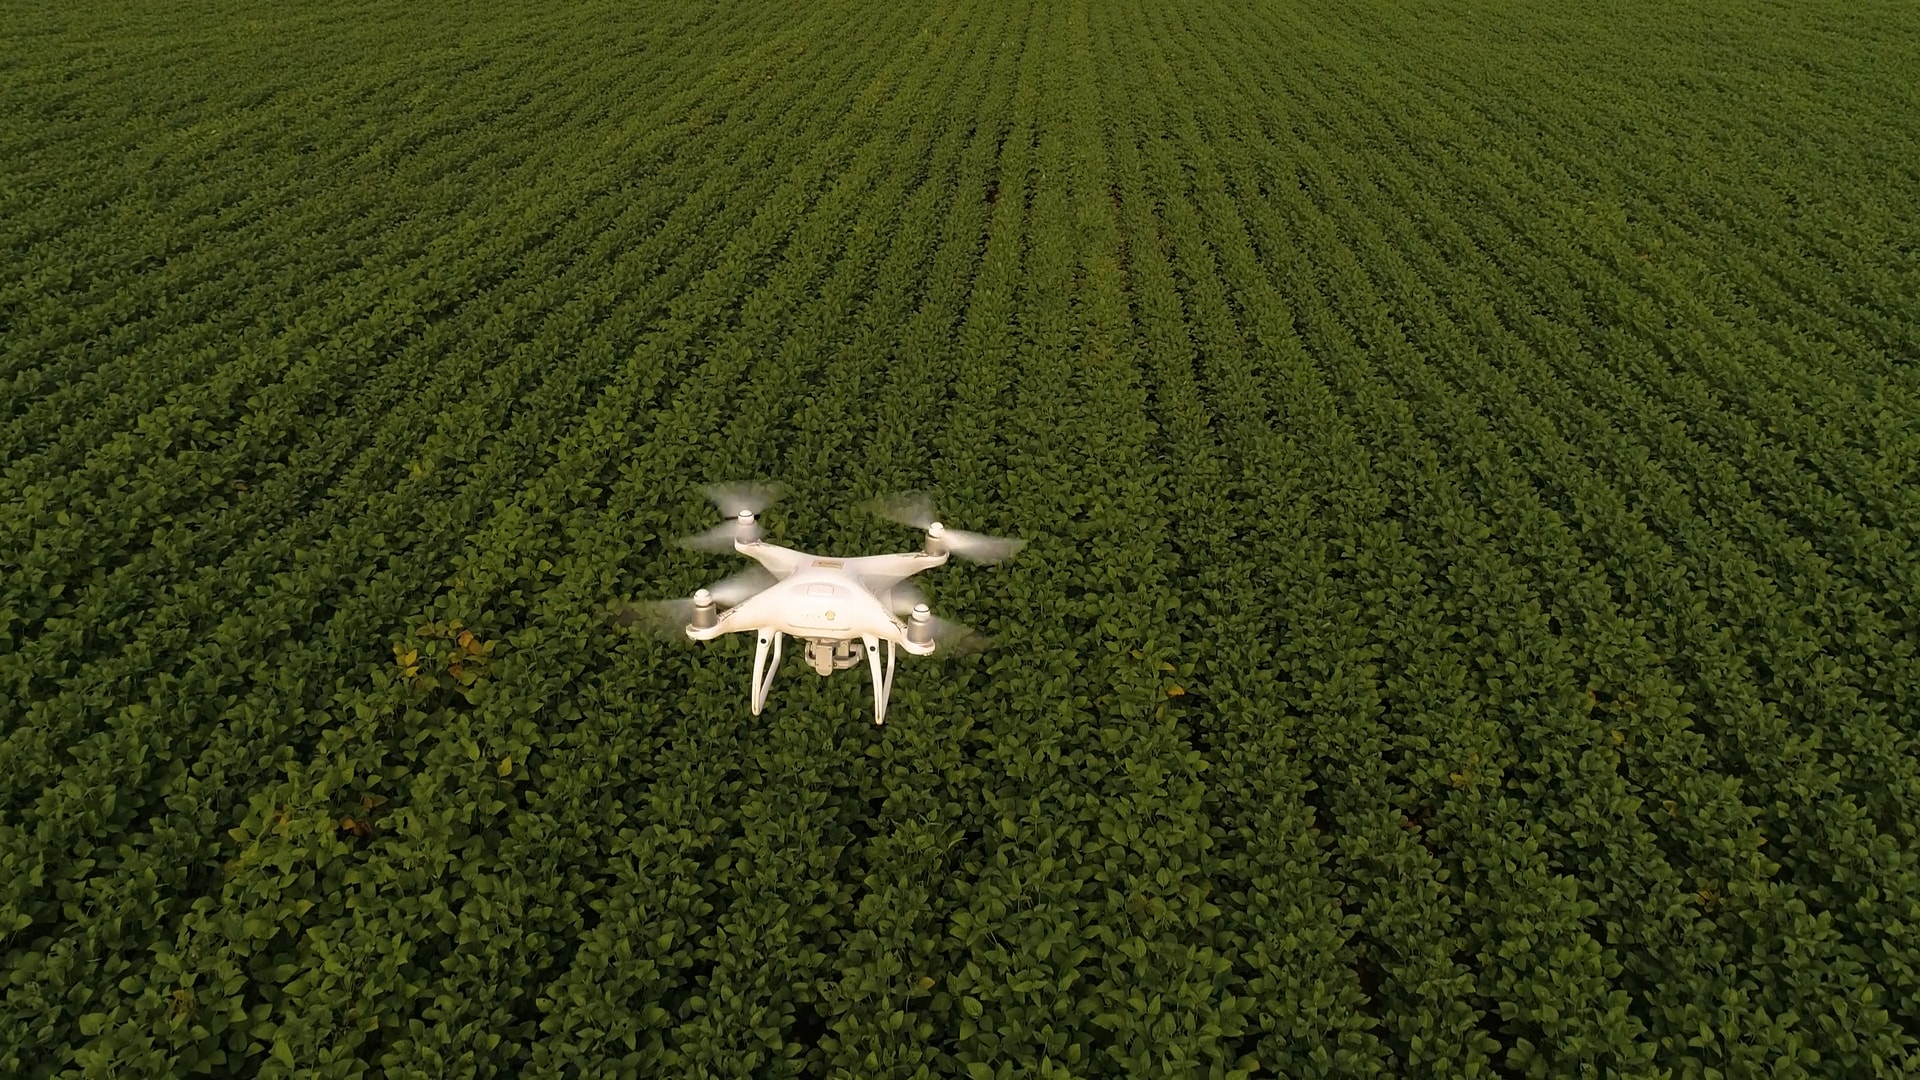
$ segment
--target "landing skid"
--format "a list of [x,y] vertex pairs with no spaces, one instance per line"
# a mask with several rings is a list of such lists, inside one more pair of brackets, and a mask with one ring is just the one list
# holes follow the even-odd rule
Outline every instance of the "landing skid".
[[[858,665],[864,651],[874,685],[874,712],[876,725],[883,725],[897,663],[897,646],[892,640],[886,641],[886,659],[883,671],[880,652],[880,637],[864,636],[858,645],[853,640],[807,639],[805,654],[809,665],[823,677]],[[776,631],[762,631],[757,636],[751,691],[752,714],[758,717],[765,706],[782,653],[783,634]]]

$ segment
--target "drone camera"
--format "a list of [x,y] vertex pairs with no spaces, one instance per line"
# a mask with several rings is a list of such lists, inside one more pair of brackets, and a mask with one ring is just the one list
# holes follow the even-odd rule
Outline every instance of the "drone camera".
[[807,639],[805,656],[808,663],[816,673],[824,677],[836,671],[850,668],[860,662],[862,655],[858,642],[829,639]]

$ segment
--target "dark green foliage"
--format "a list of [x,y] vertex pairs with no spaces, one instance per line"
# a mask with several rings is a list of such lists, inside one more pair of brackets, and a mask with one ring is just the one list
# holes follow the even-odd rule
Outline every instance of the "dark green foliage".
[[[1088,1077],[1888,1077],[1920,1074],[1920,374],[1919,16],[1911,5],[1169,0],[222,4],[25,2],[0,36],[0,987],[0,1075]],[[988,654],[903,664],[885,729],[872,727],[861,672],[821,682],[790,660],[766,715],[746,715],[749,647],[672,645],[609,627],[610,601],[687,592],[737,568],[664,542],[708,521],[698,482],[747,477],[783,482],[768,533],[815,551],[904,549],[915,537],[852,511],[873,494],[931,488],[959,526],[1032,540],[1004,567],[951,566],[926,581],[939,608],[996,636]]]

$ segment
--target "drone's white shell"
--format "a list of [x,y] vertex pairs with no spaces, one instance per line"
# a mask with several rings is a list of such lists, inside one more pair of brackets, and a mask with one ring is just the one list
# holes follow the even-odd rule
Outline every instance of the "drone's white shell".
[[[847,563],[860,560],[826,560],[795,553],[803,559],[789,575],[720,615],[711,628],[688,627],[688,636],[696,640],[709,640],[726,633],[750,629],[772,631],[803,639],[850,640],[872,637],[893,643],[913,655],[929,655],[936,649],[932,643],[918,644],[909,639],[907,625],[893,614]],[[769,544],[741,545],[743,554],[755,555],[754,548],[771,548]]]
[[[858,661],[840,643],[862,642],[874,682],[876,723],[883,723],[898,650],[923,657],[936,651],[936,619],[901,585],[909,577],[945,564],[956,541],[967,546],[961,553],[991,562],[1017,551],[1022,542],[948,531],[937,521],[924,526],[928,539],[924,551],[841,559],[818,556],[763,541],[752,509],[743,506],[719,527],[693,539],[693,545],[718,550],[729,540],[734,551],[757,561],[774,580],[722,612],[712,593],[702,589],[694,596],[693,621],[684,628],[688,638],[705,641],[733,632],[755,631],[757,642],[752,688],[752,710],[760,713],[781,655],[781,640],[789,636],[812,642],[810,649],[833,649],[833,662],[821,651],[818,669],[822,674]],[[887,642],[886,666],[882,671],[879,644]],[[895,612],[911,609],[904,620]]]

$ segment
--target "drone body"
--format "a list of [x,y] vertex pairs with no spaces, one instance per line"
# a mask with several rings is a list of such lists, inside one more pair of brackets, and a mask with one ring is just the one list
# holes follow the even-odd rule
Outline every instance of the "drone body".
[[[764,542],[755,516],[773,497],[764,489],[713,488],[708,493],[731,518],[714,529],[684,541],[687,546],[716,551],[730,550],[755,560],[760,567],[696,592],[691,600],[654,605],[656,611],[681,623],[686,637],[702,642],[733,632],[754,632],[757,640],[751,687],[751,711],[757,716],[763,709],[788,636],[805,642],[808,663],[823,677],[857,665],[864,655],[873,680],[875,724],[883,724],[899,650],[922,657],[963,643],[973,635],[964,628],[934,617],[907,578],[945,564],[952,554],[987,563],[1013,555],[1025,542],[946,530],[920,500],[881,511],[887,516],[922,529],[928,534],[923,551],[848,558],[819,556]],[[881,643],[887,647],[883,669]]]

